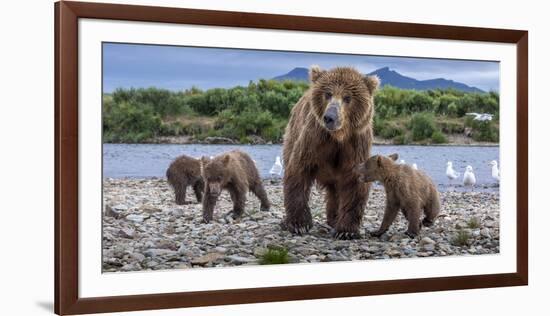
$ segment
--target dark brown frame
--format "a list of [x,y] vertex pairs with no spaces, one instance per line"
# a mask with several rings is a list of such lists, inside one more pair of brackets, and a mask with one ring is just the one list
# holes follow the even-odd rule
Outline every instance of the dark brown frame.
[[[328,298],[417,292],[528,285],[528,31],[403,23],[235,12],[159,7],[60,1],[55,4],[55,312],[60,315],[233,304]],[[364,282],[260,288],[108,297],[79,298],[78,289],[78,78],[78,18],[85,18],[172,23],[235,27],[360,34],[407,37],[511,43],[517,45],[517,271],[513,273]]]

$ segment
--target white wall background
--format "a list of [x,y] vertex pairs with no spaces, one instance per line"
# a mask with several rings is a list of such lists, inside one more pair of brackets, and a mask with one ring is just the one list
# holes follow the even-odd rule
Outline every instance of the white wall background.
[[[544,1],[528,1],[516,2],[463,0],[459,2],[425,1],[379,1],[373,2],[344,0],[330,1],[265,0],[261,1],[234,0],[230,1],[200,0],[181,1],[175,0],[154,1],[150,0],[116,1],[112,2],[272,13],[457,25],[525,29],[529,30],[530,158],[530,285],[526,287],[491,289],[292,302],[186,309],[131,313],[130,315],[294,315],[298,313],[322,315],[347,313],[366,314],[385,312],[389,314],[432,315],[524,314],[527,310],[537,315],[548,309],[545,301],[550,290],[549,232],[550,211],[546,202],[545,178],[550,175],[543,167],[548,150],[547,121],[550,116],[550,103],[547,98],[550,48],[550,23]],[[4,3],[0,12],[0,81],[0,133],[3,144],[0,156],[0,284],[3,299],[0,305],[0,315],[45,315],[53,313],[53,60],[53,0],[36,0],[32,1],[12,1]]]

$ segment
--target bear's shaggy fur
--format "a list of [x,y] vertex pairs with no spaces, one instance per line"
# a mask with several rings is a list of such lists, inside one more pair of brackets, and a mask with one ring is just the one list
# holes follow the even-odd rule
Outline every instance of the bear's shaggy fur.
[[283,158],[285,167],[284,182],[284,195],[285,217],[281,226],[296,234],[303,234],[312,227],[312,218],[308,202],[312,184],[315,180],[326,192],[326,210],[327,222],[333,229],[334,237],[343,239],[358,238],[362,218],[368,197],[369,185],[359,181],[353,169],[356,165],[367,160],[369,156],[372,142],[372,122],[374,113],[373,94],[380,82],[376,76],[364,76],[353,68],[341,67],[326,71],[314,65],[310,70],[310,87],[293,108],[284,136]]
[[[439,194],[433,182],[426,174],[407,165],[394,163],[398,156],[394,154],[390,158],[378,155],[369,158],[366,163],[358,165],[356,170],[362,181],[370,182],[375,181],[379,181],[383,183],[386,194],[386,206],[382,223],[379,229],[375,232],[370,234],[374,236],[380,236],[385,233],[396,217],[397,213],[401,210],[408,221],[408,228],[406,234],[412,238],[418,234],[422,225],[427,226],[431,226],[439,213],[440,209],[440,201]],[[423,211],[425,216],[421,223],[420,218]]]
[[200,160],[184,155],[182,155],[175,159],[170,165],[166,172],[166,175],[168,182],[174,190],[176,203],[180,205],[191,203],[186,201],[186,192],[187,186],[191,186],[193,189],[198,203],[201,203],[202,199],[202,195],[204,188],[204,183],[201,174]]
[[213,211],[218,197],[223,189],[228,189],[233,203],[232,217],[236,219],[242,215],[245,205],[247,193],[250,190],[260,199],[262,212],[270,209],[270,204],[265,191],[258,171],[253,160],[246,153],[236,150],[234,150],[215,157],[211,159],[204,157],[201,160],[203,167],[203,177],[206,183],[205,195],[203,201],[203,221],[207,223],[211,221],[213,216]]

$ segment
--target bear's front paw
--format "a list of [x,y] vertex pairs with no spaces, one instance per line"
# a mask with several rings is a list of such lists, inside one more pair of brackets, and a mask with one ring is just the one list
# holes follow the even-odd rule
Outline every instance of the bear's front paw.
[[243,212],[239,212],[237,211],[233,210],[229,212],[225,215],[225,218],[231,217],[233,220],[237,220],[241,217],[242,213]]
[[303,235],[307,233],[311,229],[312,225],[312,223],[305,222],[305,223],[293,221],[284,220],[281,224],[282,229],[287,230],[291,233],[297,235]]
[[210,223],[211,219],[211,218],[202,217],[204,218],[202,219],[201,223],[206,224]]
[[386,231],[376,230],[378,231],[369,232],[370,235],[374,237],[378,237],[382,236],[385,232]]
[[261,206],[260,211],[264,212],[268,212],[270,209],[270,207],[268,206]]
[[429,220],[425,218],[422,221],[422,225],[426,227],[429,227],[433,225],[434,223],[434,221],[433,220]]
[[360,233],[355,231],[338,231],[333,229],[331,232],[332,237],[336,239],[345,240],[360,239],[361,237]]
[[405,231],[405,235],[409,236],[408,237],[412,239],[416,238],[416,237],[418,234],[414,232],[407,231],[406,233]]

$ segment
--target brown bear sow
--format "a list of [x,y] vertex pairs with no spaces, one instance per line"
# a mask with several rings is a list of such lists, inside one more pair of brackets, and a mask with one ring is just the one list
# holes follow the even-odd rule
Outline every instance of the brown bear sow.
[[283,155],[285,168],[284,181],[284,203],[286,215],[282,226],[295,234],[303,234],[312,227],[312,217],[308,203],[312,184],[315,180],[326,192],[326,209],[327,223],[333,228],[334,237],[345,239],[358,238],[362,218],[368,197],[369,185],[358,180],[358,176],[352,171],[355,166],[369,157],[372,140],[372,123],[374,111],[373,94],[380,82],[376,76],[365,76],[352,68],[340,67],[325,71],[314,65],[310,70],[310,87],[293,108],[285,133]]
[[186,201],[186,192],[187,186],[191,186],[193,189],[198,203],[202,202],[202,195],[204,188],[204,183],[201,175],[200,164],[200,160],[184,155],[182,155],[175,159],[170,165],[166,172],[166,175],[168,182],[174,190],[176,203],[180,205],[191,203]]
[[[370,182],[375,181],[379,181],[383,183],[386,193],[386,206],[382,223],[379,229],[375,232],[370,234],[374,236],[380,236],[386,232],[396,217],[397,213],[401,210],[408,221],[408,229],[406,233],[411,238],[418,234],[422,225],[431,227],[440,210],[440,203],[439,194],[431,179],[424,173],[404,164],[396,164],[397,155],[393,154],[390,158],[378,155],[369,158],[366,163],[360,164],[357,169],[362,181]],[[425,216],[421,223],[420,219],[423,211]]]
[[207,223],[211,221],[213,216],[213,211],[218,197],[223,189],[228,189],[233,205],[232,215],[235,219],[241,216],[244,210],[248,190],[252,191],[261,201],[261,211],[269,211],[270,205],[258,171],[252,159],[246,153],[236,150],[217,156],[214,159],[202,158],[203,168],[203,177],[206,183],[205,195],[203,201],[203,221]]

